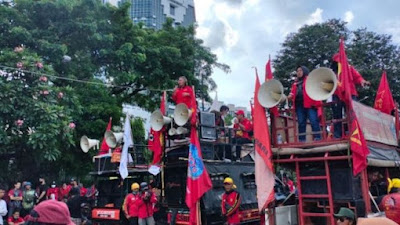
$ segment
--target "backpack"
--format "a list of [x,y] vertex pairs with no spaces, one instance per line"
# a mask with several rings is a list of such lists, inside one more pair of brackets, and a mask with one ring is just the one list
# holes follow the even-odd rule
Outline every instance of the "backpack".
[[35,195],[35,191],[33,190],[27,190],[29,191],[25,191],[23,195],[22,207],[25,209],[32,209],[34,205]]

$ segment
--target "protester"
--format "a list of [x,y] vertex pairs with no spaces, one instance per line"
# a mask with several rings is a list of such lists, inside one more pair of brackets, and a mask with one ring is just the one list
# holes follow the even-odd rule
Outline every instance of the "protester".
[[14,184],[14,188],[8,192],[9,199],[10,199],[8,211],[8,217],[11,217],[14,212],[14,210],[20,210],[22,205],[22,201],[23,195],[22,191],[20,190],[21,186],[21,183],[18,181],[17,180]]
[[143,181],[140,185],[141,194],[140,195],[141,197],[138,203],[139,211],[138,218],[139,216],[139,225],[155,225],[155,222],[153,216],[154,211],[153,210],[153,206],[157,201],[157,199],[155,195],[150,191],[147,183]]
[[194,95],[193,90],[188,84],[187,78],[185,76],[181,76],[178,80],[178,86],[175,87],[172,96],[173,101],[177,104],[183,103],[190,109],[194,106],[192,106]]
[[68,185],[64,182],[62,186],[59,190],[59,200],[62,201],[66,202],[68,198],[71,187],[72,186]]
[[129,220],[129,225],[138,225],[138,219],[139,209],[138,205],[140,200],[140,196],[139,189],[140,187],[138,183],[133,183],[131,186],[132,193],[129,193],[125,198],[123,205],[123,210],[127,219]]
[[47,191],[46,196],[47,199],[56,200],[60,199],[59,198],[59,190],[56,185],[56,183],[57,182],[53,181],[50,187]]
[[89,189],[88,187],[85,197],[90,206],[93,206],[94,204],[95,199],[98,192],[96,188],[95,183],[93,183]]
[[86,196],[87,190],[82,183],[79,183],[80,196],[83,197],[85,197]]
[[20,218],[20,212],[17,208],[13,213],[11,217],[9,217],[7,221],[8,225],[20,225],[24,224],[25,221],[24,220],[21,216]]
[[400,180],[399,178],[396,178],[392,179],[388,179],[388,195],[384,196],[380,204],[380,206],[381,210],[385,212],[386,217],[394,221],[399,224],[400,224]]
[[31,186],[32,186],[31,182],[25,182],[25,190],[23,193],[22,208],[21,212],[21,216],[24,217],[29,214],[32,209],[33,209],[35,202],[35,192],[32,188]]
[[309,73],[309,69],[304,66],[299,66],[297,69],[297,81],[293,83],[290,94],[288,95],[288,99],[293,101],[293,106],[295,110],[298,122],[299,142],[305,142],[306,138],[305,134],[306,132],[307,118],[309,119],[313,133],[314,140],[319,140],[321,139],[319,119],[318,118],[318,107],[322,107],[322,102],[313,100],[309,97],[306,91],[306,81]]
[[78,183],[75,178],[71,178],[70,183],[70,191],[73,189],[77,189],[80,194],[80,188],[78,184]]
[[356,218],[354,212],[348,208],[343,207],[342,206],[337,214],[334,214],[334,216],[337,222],[335,223],[338,225],[356,225]]
[[228,225],[240,225],[239,209],[241,202],[241,198],[239,193],[235,190],[233,190],[237,188],[235,186],[232,178],[228,177],[224,179],[224,186],[225,192],[222,197],[221,210],[222,208],[222,216],[225,218]]
[[236,119],[234,124],[235,136],[233,140],[234,144],[236,144],[236,161],[240,161],[242,144],[251,143],[252,141],[251,133],[253,129],[253,125],[252,125],[251,121],[246,118],[245,117],[244,112],[243,110],[240,110],[236,111]]
[[70,213],[66,204],[62,202],[52,200],[48,200],[42,202],[36,206],[34,208],[31,213],[27,218],[27,222],[26,225],[46,225],[50,224],[65,225],[79,225],[72,222],[70,217]]
[[47,185],[46,184],[45,178],[41,177],[40,176],[39,181],[40,185],[39,186],[37,189],[37,198],[36,202],[37,204],[45,200],[46,200]]
[[70,197],[67,202],[67,205],[71,216],[71,220],[76,224],[81,224],[81,216],[82,218],[81,211],[81,206],[82,200],[78,188],[72,188],[70,192]]
[[5,217],[6,216],[8,211],[7,210],[7,205],[5,201],[4,199],[3,201],[3,198],[5,194],[5,189],[4,187],[0,185],[0,225],[3,225],[4,224],[3,217]]

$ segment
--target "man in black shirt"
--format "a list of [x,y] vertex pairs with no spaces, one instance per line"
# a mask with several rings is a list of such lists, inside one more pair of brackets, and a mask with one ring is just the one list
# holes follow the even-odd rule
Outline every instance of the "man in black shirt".
[[79,189],[75,188],[72,188],[70,192],[70,197],[67,202],[67,205],[71,215],[71,220],[76,224],[81,224],[81,220],[82,216],[81,211],[81,206],[82,200],[80,196]]
[[46,193],[48,188],[46,184],[45,179],[42,177],[40,177],[39,180],[40,185],[39,186],[37,189],[37,199],[36,203],[38,204],[43,201],[46,200]]

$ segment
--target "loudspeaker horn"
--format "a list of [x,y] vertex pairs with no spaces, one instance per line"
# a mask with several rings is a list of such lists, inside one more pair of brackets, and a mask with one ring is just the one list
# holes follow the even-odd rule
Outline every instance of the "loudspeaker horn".
[[260,88],[258,92],[258,98],[259,102],[263,107],[267,108],[271,108],[285,101],[286,99],[286,95],[284,95],[284,91],[283,86],[281,82],[275,79],[272,79],[268,81],[263,83]]
[[176,133],[179,135],[188,133],[188,129],[184,127],[179,127],[176,129]]
[[169,129],[168,134],[169,136],[173,136],[177,134],[177,129],[176,129],[172,127],[172,128]]
[[114,148],[118,145],[117,144],[121,142],[123,138],[123,134],[122,132],[118,132],[106,131],[104,136],[107,144],[109,147]]
[[151,128],[156,131],[160,131],[163,127],[165,125],[171,123],[172,119],[168,117],[164,116],[163,115],[160,110],[155,110],[151,115],[151,116],[150,120]]
[[337,78],[335,74],[330,68],[324,67],[319,67],[321,68],[314,69],[308,76],[306,83],[306,91],[310,98],[317,101],[325,100],[329,98],[335,91],[337,87]]
[[174,119],[175,123],[179,126],[184,126],[188,121],[192,114],[192,111],[183,103],[179,103],[181,104],[176,105],[174,112]]
[[91,139],[86,136],[82,136],[80,140],[80,146],[83,152],[86,153],[93,147],[95,147],[99,148],[99,140],[93,139]]

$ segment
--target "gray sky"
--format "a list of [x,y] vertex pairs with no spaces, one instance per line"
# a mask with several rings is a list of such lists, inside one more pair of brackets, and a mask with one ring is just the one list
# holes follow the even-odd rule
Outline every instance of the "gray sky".
[[[226,74],[219,70],[215,70],[213,76],[218,86],[218,98],[224,102],[249,107],[249,100],[253,95],[255,78],[254,71],[251,67],[256,65],[261,80],[263,80],[265,64],[270,53],[272,60],[288,34],[297,31],[301,26],[325,21],[332,18],[338,18],[347,21],[349,30],[365,27],[369,30],[393,35],[393,39],[396,43],[400,43],[400,15],[397,11],[400,7],[400,1],[394,0],[384,0],[380,1],[368,0],[337,0],[333,1],[317,0],[195,0],[196,17],[198,24],[197,36],[205,41],[205,45],[211,48],[218,57],[220,62],[230,65],[232,70],[231,74]],[[211,96],[216,95],[212,92]]]

